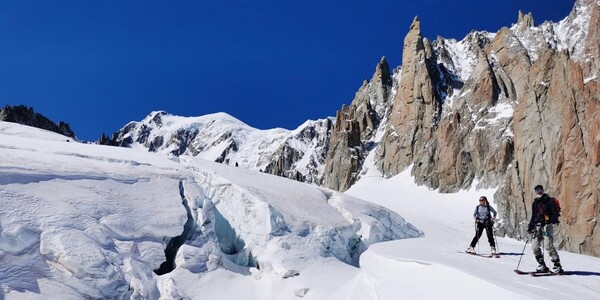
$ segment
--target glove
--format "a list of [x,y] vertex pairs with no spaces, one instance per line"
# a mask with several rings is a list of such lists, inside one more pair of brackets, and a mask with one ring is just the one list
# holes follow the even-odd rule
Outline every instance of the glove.
[[527,232],[531,234],[533,234],[535,231],[535,227],[534,225],[530,223],[528,226]]

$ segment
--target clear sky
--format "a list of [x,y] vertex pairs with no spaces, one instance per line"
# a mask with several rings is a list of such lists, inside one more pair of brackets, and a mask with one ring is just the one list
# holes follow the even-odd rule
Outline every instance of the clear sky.
[[226,112],[254,127],[264,129],[279,127],[294,129],[308,119],[317,119],[333,116],[342,105],[350,103],[364,79],[370,79],[380,58],[385,55],[392,67],[400,66],[403,40],[414,17],[419,15],[423,35],[431,39],[441,36],[460,40],[473,29],[493,32],[517,22],[518,11],[532,12],[537,25],[546,20],[559,21],[568,15],[575,1],[566,0],[471,0],[459,1],[437,0],[394,1],[312,0],[202,0],[188,1],[62,0],[10,0],[0,2],[0,105],[29,105],[55,122],[64,121],[70,124],[77,137],[84,140],[97,140],[102,133],[111,134],[130,121],[139,121],[152,111],[159,110],[182,116],[198,116],[216,112]]

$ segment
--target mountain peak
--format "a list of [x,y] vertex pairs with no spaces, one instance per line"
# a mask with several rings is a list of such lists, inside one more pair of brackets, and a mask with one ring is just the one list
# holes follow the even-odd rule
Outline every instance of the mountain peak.
[[518,24],[525,27],[534,27],[534,20],[531,12],[527,13],[528,14],[523,14],[523,12],[519,10],[518,15]]
[[382,57],[379,62],[379,65],[386,64],[387,64],[387,61],[385,56],[382,56]]
[[158,127],[162,126],[163,122],[162,121],[164,116],[170,115],[165,111],[163,110],[159,111],[155,111],[150,113],[146,119],[149,120],[149,123],[155,123]]
[[420,34],[420,21],[418,16],[415,16],[410,26],[409,32],[410,31],[418,31]]

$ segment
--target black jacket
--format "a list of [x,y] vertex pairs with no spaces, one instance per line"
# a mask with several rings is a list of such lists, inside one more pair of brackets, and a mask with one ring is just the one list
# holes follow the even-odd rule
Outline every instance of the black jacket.
[[558,224],[559,213],[558,209],[554,202],[554,199],[550,197],[546,194],[543,194],[540,198],[535,198],[532,204],[532,212],[531,219],[529,225],[530,228],[536,224],[540,224],[544,225],[549,223],[552,224]]

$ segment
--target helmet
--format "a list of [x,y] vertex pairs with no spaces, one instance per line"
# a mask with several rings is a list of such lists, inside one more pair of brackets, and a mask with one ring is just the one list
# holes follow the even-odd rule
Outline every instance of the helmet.
[[535,185],[534,191],[536,192],[540,192],[540,193],[544,191],[544,189],[542,185],[537,185],[536,187]]

